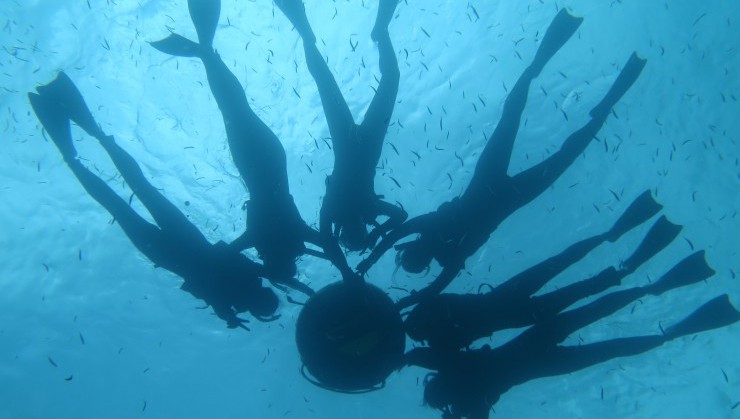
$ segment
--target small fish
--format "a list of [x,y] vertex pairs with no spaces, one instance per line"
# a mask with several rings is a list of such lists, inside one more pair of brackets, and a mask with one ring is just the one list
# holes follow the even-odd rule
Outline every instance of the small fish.
[[403,188],[402,187],[400,184],[394,177],[390,176],[389,177],[399,188]]
[[431,38],[430,34],[422,27],[420,27],[421,30],[427,37]]
[[55,362],[51,357],[47,357],[48,360],[51,365],[55,367],[59,367],[58,366]]
[[79,336],[80,340],[83,345],[85,345],[85,341],[84,337],[80,331]]
[[70,377],[65,378],[65,381],[71,381],[73,379],[73,375],[68,376]]

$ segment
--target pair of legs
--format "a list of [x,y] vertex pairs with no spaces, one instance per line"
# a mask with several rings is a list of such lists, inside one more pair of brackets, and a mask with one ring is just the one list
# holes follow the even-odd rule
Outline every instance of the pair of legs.
[[[352,250],[362,250],[374,244],[378,237],[404,220],[406,215],[403,210],[381,200],[375,194],[373,188],[375,168],[380,158],[383,143],[394,107],[398,91],[400,76],[397,60],[388,30],[388,26],[399,0],[380,0],[376,22],[371,35],[378,46],[381,77],[374,96],[361,124],[357,125],[336,81],[316,45],[316,38],[310,26],[301,0],[275,0],[276,4],[291,22],[302,37],[307,66],[317,86],[334,147],[335,161],[333,173],[327,185],[326,197],[322,205],[322,234],[332,234],[332,223],[337,226],[343,242]],[[377,224],[374,219],[382,215],[390,218],[381,225]],[[367,237],[366,224],[376,224],[375,230]],[[363,196],[362,203],[352,202],[354,196]]]
[[[185,281],[183,288],[197,297],[205,300],[230,327],[243,326],[243,320],[236,317],[235,308],[241,311],[250,310],[257,316],[271,316],[277,307],[277,300],[271,290],[261,288],[259,274],[261,267],[245,258],[226,258],[214,268],[212,259],[221,257],[218,246],[212,246],[197,228],[145,178],[138,164],[128,153],[116,144],[113,137],[105,135],[93,118],[81,95],[74,84],[63,72],[52,83],[38,88],[39,94],[28,94],[32,107],[69,167],[87,192],[111,214],[137,249],[155,264],[181,276]],[[157,225],[150,224],[137,213],[101,179],[96,176],[77,159],[70,131],[70,120],[74,121],[89,134],[97,139],[106,151],[125,181],[151,214]]]

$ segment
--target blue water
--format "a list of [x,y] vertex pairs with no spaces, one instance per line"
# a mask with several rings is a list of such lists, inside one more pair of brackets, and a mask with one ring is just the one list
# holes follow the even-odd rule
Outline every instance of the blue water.
[[[147,44],[173,31],[195,39],[185,1],[6,1],[0,2],[0,108],[0,250],[0,418],[264,417],[331,418],[438,418],[440,413],[422,404],[424,369],[408,367],[390,377],[384,390],[350,397],[321,390],[302,379],[293,338],[299,307],[282,300],[278,322],[250,324],[251,332],[228,328],[196,299],[179,289],[182,279],[153,265],[139,254],[107,212],[84,192],[53,145],[45,141],[25,94],[64,70],[74,79],[105,131],[138,160],[149,179],[213,241],[235,239],[243,230],[245,189],[230,158],[222,120],[197,60],[166,57]],[[426,212],[463,192],[487,137],[498,120],[506,93],[532,58],[539,38],[560,6],[586,19],[580,29],[534,82],[508,173],[519,173],[557,150],[565,137],[581,126],[633,50],[649,61],[646,68],[584,155],[545,193],[508,219],[469,263],[450,291],[474,292],[481,282],[497,283],[579,240],[604,231],[639,192],[650,188],[672,221],[684,226],[680,239],[622,282],[624,287],[648,283],[695,249],[704,249],[716,275],[704,283],[648,298],[570,336],[569,344],[659,332],[659,325],[675,322],[709,299],[725,292],[740,307],[738,139],[740,130],[737,28],[740,4],[734,0],[656,2],[640,0],[508,2],[411,0],[400,5],[390,29],[402,71],[400,89],[375,188],[391,202],[400,201],[412,216]],[[740,417],[740,332],[737,325],[677,340],[644,355],[613,360],[573,374],[528,382],[507,392],[494,407],[497,418]],[[305,221],[315,225],[333,155],[322,139],[329,136],[314,83],[307,71],[298,34],[269,1],[224,1],[215,47],[244,84],[252,106],[281,140],[287,152],[291,190]],[[306,0],[306,8],[320,44],[355,116],[368,107],[378,73],[376,48],[368,37],[375,15],[375,2]],[[543,293],[592,274],[627,257],[645,232],[645,225],[615,243],[602,246],[551,282]],[[82,160],[126,198],[131,196],[100,147],[75,126],[73,133]],[[371,272],[370,280],[397,298],[395,287],[420,288],[429,278],[397,271],[390,253]],[[340,278],[330,264],[307,257],[299,263],[300,279],[317,289]],[[504,342],[514,331],[496,334],[492,344]],[[149,217],[135,198],[132,207]],[[352,266],[361,259],[350,254]]]

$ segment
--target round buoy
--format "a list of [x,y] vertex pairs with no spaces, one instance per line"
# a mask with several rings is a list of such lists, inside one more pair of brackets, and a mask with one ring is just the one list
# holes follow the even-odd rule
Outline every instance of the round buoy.
[[371,389],[384,382],[393,370],[399,368],[405,348],[405,337],[400,314],[389,297],[380,289],[370,284],[354,285],[338,282],[325,287],[309,299],[299,315],[296,326],[296,341],[298,350],[305,367],[320,385],[334,390],[351,392]]

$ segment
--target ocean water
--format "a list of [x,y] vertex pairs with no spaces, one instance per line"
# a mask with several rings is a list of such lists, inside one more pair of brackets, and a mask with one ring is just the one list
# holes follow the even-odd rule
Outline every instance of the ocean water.
[[[148,178],[214,242],[234,240],[243,231],[245,188],[230,157],[221,117],[198,60],[165,56],[147,44],[174,32],[195,39],[186,1],[153,0],[5,0],[0,3],[0,149],[0,418],[131,418],[135,417],[226,418],[436,418],[441,413],[423,404],[423,379],[428,371],[410,366],[390,376],[383,390],[361,395],[336,394],[313,386],[302,377],[293,335],[300,308],[281,294],[280,319],[270,323],[250,322],[251,332],[228,328],[202,302],[179,289],[183,281],[140,255],[108,213],[84,191],[51,142],[46,141],[25,95],[63,70],[77,83],[100,124],[139,162]],[[577,332],[566,344],[657,333],[715,296],[726,294],[740,308],[738,133],[739,89],[737,28],[740,5],[736,0],[689,1],[583,0],[513,2],[410,0],[401,2],[389,29],[401,70],[400,89],[375,186],[390,202],[400,201],[412,216],[429,211],[464,191],[486,139],[496,125],[508,91],[531,60],[543,32],[561,7],[585,19],[579,30],[533,83],[508,173],[514,174],[555,153],[566,136],[581,126],[633,50],[648,61],[643,74],[616,107],[595,141],[560,179],[539,198],[506,219],[449,290],[474,293],[481,283],[497,284],[575,242],[606,230],[637,194],[651,189],[670,220],[684,227],[678,240],[623,281],[622,287],[648,284],[694,250],[704,249],[716,275],[702,283],[648,298]],[[531,381],[505,392],[491,417],[610,418],[740,418],[740,324],[676,340],[639,356],[618,358],[572,374]],[[252,107],[280,139],[287,153],[291,191],[306,222],[316,226],[326,176],[332,169],[333,155],[325,140],[329,135],[314,82],[306,69],[301,40],[288,21],[268,0],[224,1],[214,46],[244,85]],[[355,116],[366,111],[378,76],[376,47],[369,38],[377,2],[306,0],[306,9],[322,50]],[[647,229],[644,225],[612,244],[607,242],[546,286],[545,293],[626,259]],[[76,126],[72,130],[82,161],[126,199],[131,195],[102,149]],[[405,295],[396,288],[421,288],[430,278],[397,271],[390,253],[371,271],[368,279],[396,298]],[[306,256],[299,262],[300,279],[317,289],[340,279],[330,264]],[[500,344],[516,332],[497,333],[490,344]],[[134,198],[130,205],[150,220],[145,208]],[[362,258],[350,253],[352,267]]]

